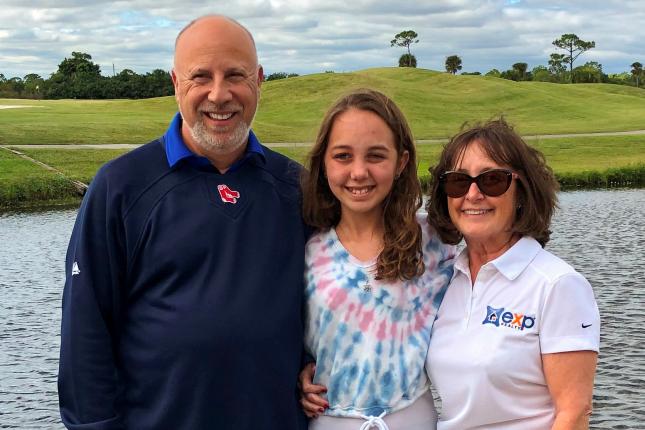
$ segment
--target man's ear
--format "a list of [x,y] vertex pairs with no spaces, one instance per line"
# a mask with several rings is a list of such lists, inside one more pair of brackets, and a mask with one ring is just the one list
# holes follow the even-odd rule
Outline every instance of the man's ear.
[[178,88],[178,79],[175,72],[174,67],[171,71],[171,77],[173,84],[175,96],[176,100],[177,98],[179,93]]
[[258,67],[258,73],[257,77],[258,85],[258,89],[261,85],[263,81],[264,83],[264,75],[263,68],[260,64]]

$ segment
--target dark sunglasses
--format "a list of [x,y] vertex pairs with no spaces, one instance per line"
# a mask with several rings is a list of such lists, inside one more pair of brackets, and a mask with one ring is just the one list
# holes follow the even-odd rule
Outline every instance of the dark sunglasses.
[[508,190],[511,184],[513,177],[516,176],[512,171],[503,169],[494,169],[482,173],[475,177],[472,177],[465,173],[453,171],[446,172],[440,175],[439,180],[444,191],[450,198],[458,198],[464,196],[468,191],[472,183],[476,183],[480,191],[487,196],[494,197],[500,196]]

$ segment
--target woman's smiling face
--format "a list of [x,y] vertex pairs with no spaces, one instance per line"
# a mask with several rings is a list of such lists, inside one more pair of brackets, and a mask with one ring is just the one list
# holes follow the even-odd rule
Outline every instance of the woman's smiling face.
[[[464,196],[457,198],[448,197],[448,209],[450,217],[454,225],[462,234],[467,243],[478,243],[490,246],[508,242],[511,235],[511,228],[514,222],[517,203],[516,194],[516,184],[514,179],[508,190],[502,195],[495,197],[484,195],[478,187],[476,183],[472,183]],[[469,144],[453,170],[475,177],[483,172],[494,169],[509,169],[509,166],[499,165],[486,154],[479,142],[475,140]]]

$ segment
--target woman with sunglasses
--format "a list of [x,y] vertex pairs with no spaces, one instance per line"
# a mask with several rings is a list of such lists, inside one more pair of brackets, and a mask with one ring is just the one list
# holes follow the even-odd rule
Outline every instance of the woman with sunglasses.
[[455,273],[439,310],[433,329],[426,365],[428,373],[442,400],[438,430],[495,429],[587,429],[592,402],[593,382],[599,345],[599,315],[592,289],[588,282],[570,266],[543,248],[550,236],[549,226],[556,204],[557,183],[541,153],[526,144],[503,119],[465,130],[448,143],[432,173],[433,185],[427,207],[429,224],[435,228],[445,243],[458,244],[463,237],[466,247],[455,260]]
[[417,212],[422,203],[422,194],[418,179],[414,141],[404,116],[391,99],[374,90],[357,90],[339,99],[326,113],[308,160],[309,175],[303,180],[303,209],[305,221],[318,230],[307,243],[305,258],[305,345],[316,364],[312,385],[313,365],[307,366],[301,375],[302,403],[307,415],[312,417],[308,428],[319,430],[355,430],[371,428],[397,430],[430,430],[436,427],[436,413],[424,365],[432,326],[440,302],[452,274],[454,247],[445,245]]

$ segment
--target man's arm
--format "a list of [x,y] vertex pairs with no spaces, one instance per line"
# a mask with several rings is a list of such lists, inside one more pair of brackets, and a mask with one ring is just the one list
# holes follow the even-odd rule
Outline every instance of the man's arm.
[[61,345],[58,384],[60,412],[63,422],[68,429],[99,430],[124,429],[117,405],[119,394],[118,372],[115,363],[115,349],[118,339],[118,321],[125,268],[125,260],[123,248],[123,234],[117,207],[110,202],[105,175],[100,171],[92,183],[78,213],[66,257],[66,278],[62,306]]

